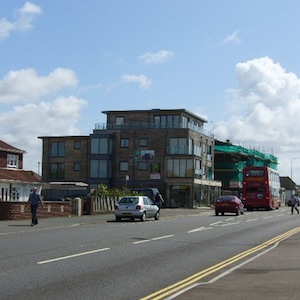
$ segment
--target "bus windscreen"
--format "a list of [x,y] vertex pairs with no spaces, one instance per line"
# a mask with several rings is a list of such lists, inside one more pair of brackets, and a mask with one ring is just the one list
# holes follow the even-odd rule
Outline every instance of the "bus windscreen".
[[264,170],[254,169],[251,169],[247,170],[245,175],[247,176],[245,177],[264,177]]

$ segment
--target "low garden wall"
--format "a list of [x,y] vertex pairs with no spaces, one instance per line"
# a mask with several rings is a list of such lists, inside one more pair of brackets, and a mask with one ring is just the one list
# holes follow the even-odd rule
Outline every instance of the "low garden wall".
[[[30,205],[26,206],[26,202],[22,202],[0,201],[0,220],[14,220],[31,219]],[[40,205],[38,209],[38,218],[61,217],[67,217],[72,215],[73,208],[72,201],[67,201],[65,202],[44,202],[44,208]]]
[[[112,213],[114,210],[114,204],[118,201],[118,197],[110,197],[90,196],[85,199],[81,198],[75,198],[68,201],[44,201],[44,208],[39,204],[38,213],[38,218],[63,217],[68,217],[74,215],[78,216],[87,215],[91,215],[105,213]],[[30,205],[26,205],[26,202],[0,201],[0,220],[14,220],[31,219]]]

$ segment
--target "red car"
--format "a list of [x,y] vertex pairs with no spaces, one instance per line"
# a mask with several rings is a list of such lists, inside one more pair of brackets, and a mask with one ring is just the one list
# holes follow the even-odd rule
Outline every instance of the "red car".
[[217,199],[215,205],[215,215],[218,216],[220,212],[223,216],[225,212],[228,213],[234,213],[238,216],[240,214],[244,214],[244,206],[242,202],[237,196],[231,195],[225,195],[227,196],[222,196]]

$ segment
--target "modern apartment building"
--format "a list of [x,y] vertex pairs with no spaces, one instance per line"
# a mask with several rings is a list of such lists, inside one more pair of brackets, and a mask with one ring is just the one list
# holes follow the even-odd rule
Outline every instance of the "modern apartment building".
[[214,181],[214,136],[203,128],[206,120],[184,109],[153,109],[151,110],[111,111],[102,111],[107,117],[106,124],[96,124],[95,128],[90,136],[70,137],[40,137],[43,141],[43,172],[42,177],[44,181],[80,181],[88,183],[90,190],[95,189],[100,183],[105,184],[109,187],[127,188],[155,187],[159,189],[165,199],[165,205],[169,207],[194,207],[202,205],[210,205],[221,192],[221,181]]

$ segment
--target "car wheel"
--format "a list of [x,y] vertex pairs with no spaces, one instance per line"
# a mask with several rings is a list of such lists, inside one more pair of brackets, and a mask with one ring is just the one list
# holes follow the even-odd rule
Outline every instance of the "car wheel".
[[236,214],[236,216],[239,216],[240,212],[239,209],[237,209]]
[[160,212],[159,209],[156,213],[155,218],[154,216],[155,220],[159,220],[160,218]]
[[143,223],[144,222],[146,221],[146,214],[144,211],[140,219]]
[[218,216],[219,214],[219,212],[217,211],[215,211],[215,215]]
[[116,217],[116,221],[121,221],[121,217],[117,216]]

